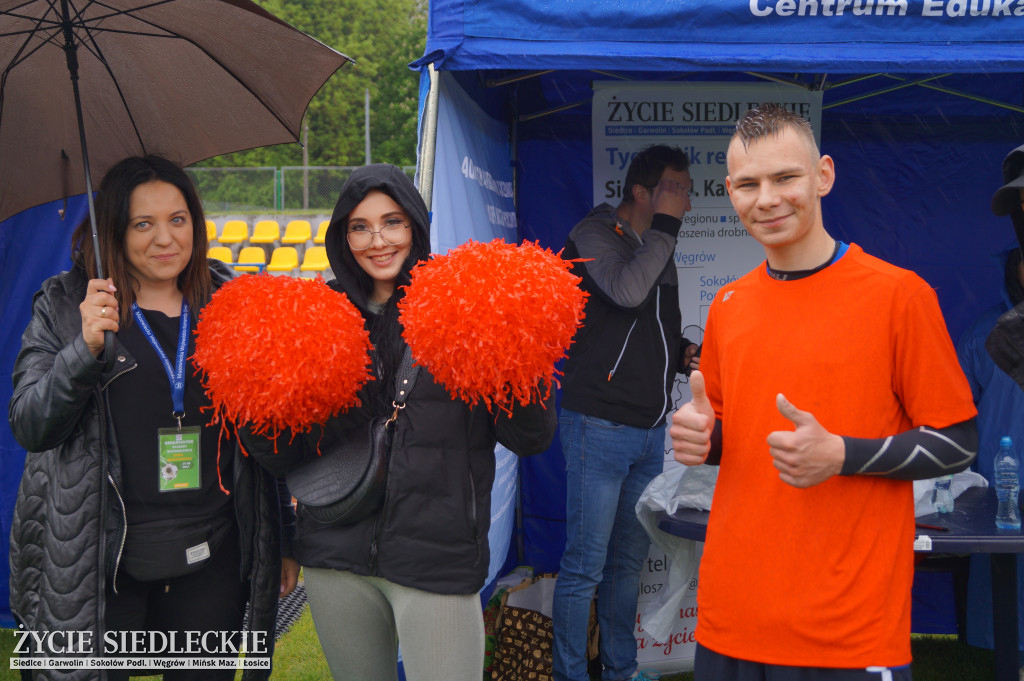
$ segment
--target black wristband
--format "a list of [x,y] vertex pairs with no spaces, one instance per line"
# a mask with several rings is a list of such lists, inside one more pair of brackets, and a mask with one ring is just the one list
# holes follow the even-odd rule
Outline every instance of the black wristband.
[[655,213],[652,218],[651,229],[662,232],[671,236],[677,239],[682,222],[681,218],[676,218],[670,215],[659,213]]

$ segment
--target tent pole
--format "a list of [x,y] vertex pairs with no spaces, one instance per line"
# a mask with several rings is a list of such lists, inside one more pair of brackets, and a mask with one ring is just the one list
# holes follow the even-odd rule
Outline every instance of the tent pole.
[[[981,103],[988,104],[996,107],[1003,108],[1019,113],[1024,113],[1024,107],[977,95],[939,85],[935,85],[927,83],[917,82],[919,86]],[[887,77],[899,81],[904,82],[907,80],[892,74],[883,74]]]
[[424,108],[422,136],[422,154],[420,168],[418,189],[427,207],[428,211],[432,210],[432,192],[435,164],[438,115],[439,87],[439,76],[432,63],[427,65],[430,82],[429,89]]
[[913,81],[904,81],[899,84],[877,90],[827,104],[823,104],[822,109],[824,110],[836,107],[888,93],[916,85],[920,85],[929,81],[944,77],[950,74],[940,74]]
[[593,98],[589,98],[551,108],[530,114],[520,114],[515,118],[520,122],[525,122],[551,115],[573,108],[591,103]]
[[[509,144],[510,160],[512,179],[512,191],[513,209],[516,216],[518,216],[518,175],[517,171],[518,155],[518,133],[519,121],[517,116],[512,114],[510,124],[510,135]],[[523,237],[517,218],[516,223],[517,243],[521,243]]]
[[809,84],[799,80],[780,77],[768,74],[748,71],[745,71],[744,74],[748,75],[768,81],[800,88],[807,90],[812,90],[814,88],[813,84]]
[[[516,238],[517,244],[521,244],[523,240],[523,235],[518,219],[519,206],[518,197],[518,140],[519,136],[518,91],[511,100],[514,108],[510,117],[509,153],[512,177],[512,189],[513,211],[516,217]],[[522,497],[521,493],[523,481],[521,461],[517,457],[516,462],[515,516],[514,521],[515,526],[514,537],[516,545],[517,564],[522,565],[526,563],[525,550],[525,534]]]
[[484,86],[488,88],[493,88],[515,83],[525,80],[530,79],[551,73],[555,70],[549,70],[525,72],[512,76],[500,79],[489,79],[484,82]]

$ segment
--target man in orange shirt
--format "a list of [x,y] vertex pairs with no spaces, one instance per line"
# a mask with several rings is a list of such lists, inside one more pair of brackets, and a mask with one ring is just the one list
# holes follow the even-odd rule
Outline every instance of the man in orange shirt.
[[833,159],[820,155],[809,123],[781,106],[767,103],[743,115],[728,149],[726,185],[734,208],[749,233],[765,248],[766,262],[719,291],[709,311],[700,371],[691,376],[693,399],[675,413],[670,430],[676,459],[687,465],[720,465],[700,573],[695,678],[728,680],[841,681],[910,679],[910,616],[914,528],[912,481],[963,470],[974,459],[977,443],[972,395],[957,361],[934,291],[917,275],[868,255],[859,246],[835,241],[824,228],[820,202],[836,180]]

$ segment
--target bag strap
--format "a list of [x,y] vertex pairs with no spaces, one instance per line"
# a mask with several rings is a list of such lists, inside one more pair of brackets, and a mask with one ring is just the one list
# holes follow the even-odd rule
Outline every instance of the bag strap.
[[406,346],[404,351],[403,358],[397,373],[395,384],[395,397],[392,404],[394,411],[387,421],[385,427],[392,425],[397,418],[399,411],[405,407],[405,402],[415,383],[418,373],[419,367],[413,365],[413,359],[410,348]]

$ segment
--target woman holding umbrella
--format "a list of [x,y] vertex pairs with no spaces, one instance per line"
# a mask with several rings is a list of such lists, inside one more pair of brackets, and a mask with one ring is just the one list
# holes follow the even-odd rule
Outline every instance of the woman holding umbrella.
[[[150,650],[154,637],[140,644],[120,632],[232,632],[229,640],[240,644],[246,603],[250,611],[245,641],[249,656],[272,656],[277,596],[292,589],[298,572],[294,560],[281,561],[281,513],[290,513],[290,496],[281,497],[276,480],[239,453],[238,444],[209,422],[211,410],[190,360],[195,320],[214,290],[231,276],[229,269],[206,259],[207,241],[202,204],[188,176],[175,164],[156,156],[128,158],[114,166],[103,179],[96,200],[97,232],[107,279],[97,279],[88,222],[73,235],[73,268],[47,280],[35,297],[33,311],[14,370],[9,419],[14,436],[28,451],[11,533],[11,610],[27,631],[91,631],[91,654],[170,657],[176,649]],[[164,679],[234,679],[234,670],[166,671]],[[201,650],[189,649],[189,657],[215,657],[232,652],[216,638],[207,637]],[[107,370],[104,354],[104,331],[117,333],[114,366]],[[267,669],[247,674],[247,678],[268,678]],[[106,677],[128,679],[128,670],[118,670]],[[180,634],[177,646],[179,653],[187,636]]]

